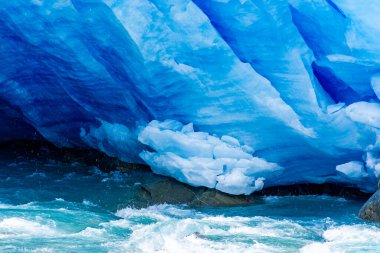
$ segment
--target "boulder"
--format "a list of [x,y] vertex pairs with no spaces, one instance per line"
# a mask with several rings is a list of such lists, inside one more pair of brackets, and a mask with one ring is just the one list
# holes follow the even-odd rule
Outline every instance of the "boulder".
[[169,178],[157,178],[156,180],[151,180],[140,185],[140,191],[139,198],[146,200],[148,205],[155,204],[161,204],[165,203],[170,204],[185,204],[198,207],[203,206],[231,206],[248,205],[258,203],[258,198],[241,195],[232,195],[224,193],[214,189],[210,189],[203,187],[193,187],[179,182]]
[[359,212],[359,216],[360,218],[368,221],[379,222],[380,222],[380,189],[376,191],[372,196],[363,206],[360,210]]

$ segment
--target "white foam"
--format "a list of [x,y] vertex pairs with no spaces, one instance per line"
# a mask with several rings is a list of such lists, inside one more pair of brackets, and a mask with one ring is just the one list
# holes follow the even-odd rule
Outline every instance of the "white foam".
[[74,234],[76,236],[89,237],[93,237],[97,238],[103,236],[106,232],[107,231],[103,228],[96,228],[88,227],[78,233]]
[[192,216],[193,217],[199,217],[197,216],[204,217],[200,213],[193,211],[195,210],[186,209],[182,206],[165,204],[156,205],[150,206],[146,208],[138,209],[128,207],[117,211],[115,215],[119,217],[125,218],[146,217],[154,218],[154,219],[166,221],[175,218],[184,218]]
[[92,202],[88,200],[84,199],[82,202],[84,205],[93,207],[98,206]]
[[131,228],[132,224],[131,222],[126,219],[121,219],[117,220],[113,220],[108,222],[100,223],[100,227],[101,226],[105,228],[113,227],[124,228],[128,229]]
[[380,241],[377,239],[380,238],[380,230],[378,227],[367,225],[342,225],[344,226],[333,227],[326,230],[323,234],[323,238],[327,241],[322,243],[312,243],[305,246],[301,249],[301,253],[331,253],[329,252],[338,253],[345,252],[349,249],[355,249],[355,252],[379,252],[380,248]]
[[0,238],[19,237],[31,236],[32,237],[44,237],[54,236],[58,233],[55,229],[55,222],[50,222],[49,226],[44,224],[40,224],[40,223],[36,221],[32,221],[16,217],[7,218],[3,219],[0,223]]
[[178,220],[173,220],[169,222],[161,222],[142,227],[135,229],[131,236],[125,244],[124,246],[126,250],[135,250],[141,252],[166,252],[170,253],[191,252],[248,252],[276,252],[276,248],[270,245],[266,245],[262,243],[245,243],[232,240],[215,241],[208,238],[210,236],[221,235],[234,237],[235,235],[220,228],[215,228],[211,225],[217,226],[219,224],[209,224],[196,219],[182,219]]
[[[209,215],[197,212],[193,210],[180,208],[170,205],[158,205],[143,209],[136,209],[128,208],[118,211],[116,215],[123,216],[127,221],[126,223],[121,220],[111,222],[103,225],[105,227],[111,226],[122,227],[127,227],[133,231],[131,235],[122,246],[126,251],[137,252],[203,252],[207,253],[212,252],[278,252],[287,250],[286,246],[274,245],[269,241],[267,242],[259,241],[259,238],[265,237],[270,238],[282,238],[302,236],[308,232],[303,227],[296,223],[285,220],[277,220],[265,217],[246,217],[236,216],[230,217]],[[145,218],[143,217],[155,218],[155,221],[143,225],[134,221],[136,217]],[[215,240],[215,238],[223,238],[223,240]]]
[[34,202],[30,202],[28,203],[19,205],[15,205],[0,203],[0,209],[22,209],[20,210],[29,209],[36,209],[35,204]]
[[329,246],[323,243],[312,243],[307,245],[302,248],[301,248],[300,252],[303,253],[339,253],[344,251],[332,251],[329,247]]

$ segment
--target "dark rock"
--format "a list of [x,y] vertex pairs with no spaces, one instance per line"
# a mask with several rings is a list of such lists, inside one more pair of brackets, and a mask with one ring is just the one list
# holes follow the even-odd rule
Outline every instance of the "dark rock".
[[170,204],[183,204],[188,203],[192,201],[196,195],[196,193],[191,187],[170,179],[157,180],[159,181],[149,183],[145,183],[141,185],[141,197],[147,200],[151,204],[161,204],[165,203]]
[[342,197],[347,199],[362,200],[367,200],[372,194],[367,192],[363,192],[359,189],[352,186],[332,183],[317,184],[309,183],[305,183],[303,184],[298,184],[282,186],[276,186],[265,188],[261,191],[255,192],[251,195],[258,196],[289,196],[312,195],[326,195],[331,196]]
[[250,205],[255,204],[259,202],[259,198],[250,197],[242,195],[232,195],[228,194],[212,189],[208,189],[203,192],[199,194],[197,194],[193,200],[189,204],[189,205],[194,206],[224,206],[226,207],[231,206],[235,206]]
[[368,221],[379,222],[380,222],[380,189],[376,191],[372,196],[363,206],[360,210],[359,212],[359,216],[360,218]]
[[6,152],[7,157],[16,157],[20,155],[30,159],[35,159],[43,161],[48,159],[52,159],[64,163],[77,163],[90,166],[95,166],[105,172],[108,172],[116,170],[123,172],[127,172],[133,170],[145,170],[150,171],[149,165],[141,164],[137,164],[124,162],[115,157],[111,157],[102,152],[92,149],[83,149],[75,148],[57,147],[46,141],[16,141],[0,143],[0,151]]
[[179,182],[169,178],[163,178],[156,181],[145,183],[141,185],[140,197],[145,199],[150,204],[161,204],[165,203],[170,204],[187,204],[190,206],[231,206],[248,205],[256,203],[257,198],[253,198],[245,196],[230,195],[213,189],[208,189],[204,187],[193,187]]

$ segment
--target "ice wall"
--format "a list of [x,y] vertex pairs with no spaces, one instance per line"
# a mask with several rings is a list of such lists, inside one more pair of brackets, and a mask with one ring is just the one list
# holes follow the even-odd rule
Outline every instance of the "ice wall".
[[[376,178],[380,173],[379,129],[380,125],[380,46],[379,5],[376,0],[357,1],[327,0],[306,1],[300,0],[102,0],[15,0],[0,2],[0,140],[44,138],[58,146],[91,147],[129,162],[146,162],[154,171],[193,185],[212,187],[234,194],[247,194],[262,187],[308,182],[337,182],[370,191],[376,188]],[[203,155],[203,146],[209,147]],[[163,127],[168,121],[173,125]],[[194,129],[188,130],[190,122]],[[236,140],[232,145],[227,140]]]

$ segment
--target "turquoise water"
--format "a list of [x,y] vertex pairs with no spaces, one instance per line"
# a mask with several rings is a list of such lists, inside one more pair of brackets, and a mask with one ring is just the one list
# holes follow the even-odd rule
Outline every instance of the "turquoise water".
[[133,174],[104,173],[93,167],[88,167],[77,164],[66,165],[55,161],[40,162],[19,157],[8,161],[3,156],[0,162],[0,252],[185,252],[304,252],[380,252],[380,226],[357,219],[357,213],[363,202],[325,196],[275,197],[266,197],[262,204],[246,207],[220,208],[192,208],[182,205],[159,205],[142,208],[135,207],[141,205],[135,198],[134,187],[145,172],[137,172]]

